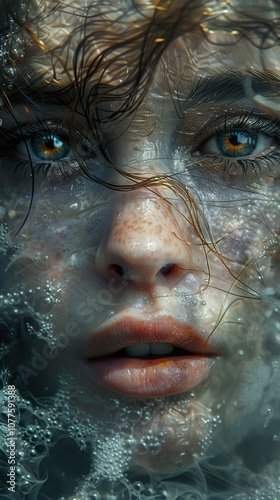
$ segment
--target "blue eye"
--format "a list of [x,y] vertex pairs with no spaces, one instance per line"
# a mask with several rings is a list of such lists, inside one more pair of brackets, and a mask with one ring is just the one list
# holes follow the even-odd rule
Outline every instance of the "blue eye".
[[[95,165],[97,148],[89,131],[82,127],[78,127],[69,133],[68,129],[62,123],[49,121],[43,122],[39,119],[37,123],[23,125],[19,128],[10,130],[5,130],[5,136],[0,127],[0,144],[2,154],[10,161],[19,176],[21,172],[24,178],[30,179],[35,173],[37,185],[42,180],[55,183],[74,178],[79,174],[90,175],[89,172]],[[85,164],[86,166],[85,170],[82,169]]]
[[[67,138],[61,135],[56,134],[52,133],[45,133],[41,135],[34,136],[26,141],[28,147],[29,153],[34,161],[39,161],[48,161],[46,162],[58,161],[70,156],[71,150],[69,142]],[[35,154],[36,158],[33,158]]]
[[275,144],[274,138],[257,131],[251,131],[235,129],[231,130],[218,132],[207,140],[198,150],[199,155],[200,154],[218,155],[225,158],[243,158],[260,155],[272,149]]
[[254,151],[258,142],[258,132],[251,132],[234,130],[227,132],[222,132],[216,136],[216,141],[217,145],[224,156],[230,156],[234,157],[243,156],[247,156],[251,155]]

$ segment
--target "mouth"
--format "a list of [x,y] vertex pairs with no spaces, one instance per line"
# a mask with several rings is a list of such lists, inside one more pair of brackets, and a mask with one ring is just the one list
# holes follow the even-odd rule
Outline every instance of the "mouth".
[[120,356],[124,356],[126,355],[131,357],[142,358],[146,358],[153,359],[165,356],[176,356],[180,354],[184,354],[183,350],[177,348],[171,344],[158,342],[149,343],[145,342],[139,342],[116,352],[115,355]]
[[119,320],[112,320],[106,323],[90,336],[85,347],[87,355],[83,357],[84,364],[88,373],[95,383],[111,392],[128,397],[143,398],[161,397],[183,393],[193,389],[208,377],[212,366],[219,355],[202,336],[189,326],[168,317],[160,318],[151,321],[128,317],[124,317]]

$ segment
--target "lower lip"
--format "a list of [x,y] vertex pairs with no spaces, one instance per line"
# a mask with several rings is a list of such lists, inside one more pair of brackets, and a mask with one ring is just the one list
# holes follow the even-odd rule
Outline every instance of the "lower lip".
[[213,362],[213,358],[197,356],[179,356],[175,358],[143,359],[135,358],[97,358],[90,360],[86,363],[92,379],[101,386],[117,394],[137,398],[145,398],[160,397],[178,394],[186,392],[192,389],[205,380],[208,376]]

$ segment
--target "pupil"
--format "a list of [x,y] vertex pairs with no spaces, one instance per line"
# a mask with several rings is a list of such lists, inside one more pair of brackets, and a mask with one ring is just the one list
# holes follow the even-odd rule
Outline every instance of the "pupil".
[[53,149],[55,148],[53,139],[48,139],[50,140],[45,141],[45,146],[46,144],[47,149]]
[[47,149],[51,150],[55,149],[60,148],[62,147],[62,143],[58,138],[54,137],[50,137],[45,139],[45,145]]
[[232,135],[230,137],[230,141],[232,145],[237,146],[238,146],[239,142],[237,134]]
[[253,140],[253,138],[244,133],[232,133],[230,134],[229,135],[229,139],[230,143],[234,146],[238,146],[241,144],[252,144]]

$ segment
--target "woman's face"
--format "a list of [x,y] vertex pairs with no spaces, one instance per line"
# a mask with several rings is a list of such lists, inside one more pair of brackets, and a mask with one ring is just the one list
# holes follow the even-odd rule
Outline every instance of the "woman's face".
[[[224,450],[221,435],[226,435],[231,449],[248,434],[250,414],[263,427],[265,419],[263,392],[272,376],[271,362],[279,349],[279,336],[269,323],[273,307],[272,289],[276,286],[279,261],[279,116],[273,78],[267,77],[279,59],[279,47],[263,52],[245,38],[232,45],[209,42],[198,28],[170,43],[160,59],[142,101],[134,112],[123,112],[121,117],[100,126],[99,137],[108,158],[101,154],[83,110],[93,82],[87,81],[85,94],[72,112],[73,103],[38,102],[29,100],[2,113],[1,205],[13,254],[5,274],[4,289],[8,287],[33,321],[32,347],[16,369],[25,386],[32,388],[42,379],[45,388],[57,375],[71,381],[74,403],[93,418],[114,426],[117,407],[127,414],[123,435],[136,441],[130,459],[133,467],[141,466],[161,472],[183,470],[195,456],[203,456],[213,446],[217,453]],[[139,442],[147,435],[157,438],[161,452],[141,452]],[[115,109],[117,97],[97,105],[100,118]],[[79,161],[97,178],[104,184],[93,181],[80,168]],[[49,38],[55,41],[61,27],[54,23]],[[28,63],[34,72],[38,63],[38,52]],[[69,82],[63,73],[60,78],[63,85]],[[114,85],[112,66],[108,81]],[[71,28],[76,28],[77,18],[73,17]]]

